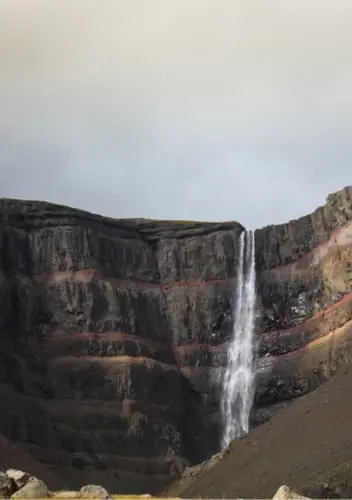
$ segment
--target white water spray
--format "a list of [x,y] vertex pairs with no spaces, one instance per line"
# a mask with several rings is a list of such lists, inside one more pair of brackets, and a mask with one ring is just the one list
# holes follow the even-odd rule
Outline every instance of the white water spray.
[[255,367],[253,334],[255,315],[256,287],[255,258],[255,240],[253,231],[243,231],[240,237],[239,260],[235,300],[233,334],[228,351],[227,365],[224,373],[222,389],[221,408],[224,429],[222,440],[222,449],[226,449],[232,440],[249,431],[249,417],[254,395]]

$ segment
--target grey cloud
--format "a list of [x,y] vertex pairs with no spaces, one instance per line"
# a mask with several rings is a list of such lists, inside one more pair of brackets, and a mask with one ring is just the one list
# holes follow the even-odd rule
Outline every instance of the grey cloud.
[[304,214],[323,202],[328,193],[351,183],[352,77],[352,2],[348,0],[245,0],[106,0],[102,2],[90,0],[3,0],[0,4],[0,49],[1,67],[0,90],[0,196],[46,199],[118,217],[146,217],[212,220],[235,219],[250,227],[284,221]]

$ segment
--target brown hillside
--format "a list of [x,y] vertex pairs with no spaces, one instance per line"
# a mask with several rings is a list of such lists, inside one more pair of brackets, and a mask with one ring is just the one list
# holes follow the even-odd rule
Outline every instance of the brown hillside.
[[185,498],[197,497],[238,498],[267,498],[272,496],[280,485],[287,484],[299,490],[304,489],[329,476],[329,472],[342,464],[352,462],[352,367],[348,367],[316,390],[294,401],[284,408],[267,423],[254,429],[245,437],[233,443],[228,453],[211,468],[193,479],[188,477],[172,488],[172,493]]

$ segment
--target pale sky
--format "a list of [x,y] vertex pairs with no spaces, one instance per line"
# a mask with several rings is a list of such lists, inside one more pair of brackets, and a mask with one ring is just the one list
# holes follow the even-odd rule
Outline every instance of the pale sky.
[[115,217],[140,217],[209,220],[237,220],[249,228],[287,221],[311,211],[323,202],[328,194],[352,182],[352,0],[0,0],[0,196],[39,199],[66,204]]

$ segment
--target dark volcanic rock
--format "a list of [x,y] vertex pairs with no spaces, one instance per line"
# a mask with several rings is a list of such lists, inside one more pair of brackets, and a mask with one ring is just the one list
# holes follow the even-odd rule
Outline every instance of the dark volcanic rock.
[[[243,227],[237,223],[207,223],[109,219],[78,210],[46,203],[0,200],[0,331],[2,346],[0,353],[0,391],[8,403],[0,418],[0,432],[15,441],[23,443],[43,463],[59,468],[73,486],[93,480],[119,492],[158,491],[172,474],[180,474],[188,462],[198,462],[218,451],[219,435],[218,401],[221,373],[226,361],[226,349],[233,323],[234,283],[238,261],[237,242]],[[328,197],[327,204],[310,215],[280,226],[269,226],[255,232],[258,278],[257,342],[260,359],[254,421],[266,420],[274,406],[314,388],[333,374],[339,365],[350,361],[350,339],[352,315],[352,187]]]
[[[258,329],[260,333],[259,355],[275,356],[266,373],[261,375],[257,396],[257,403],[271,403],[305,393],[314,388],[333,374],[341,363],[350,362],[351,354],[350,338],[352,313],[352,189],[348,187],[337,193],[330,195],[325,206],[319,208],[310,215],[283,225],[266,227],[256,232],[258,279],[258,294],[261,306],[261,324]],[[267,391],[262,384],[264,380],[268,380]]]
[[[115,489],[122,491],[128,482],[130,491],[155,489],[175,471],[181,472],[187,460],[196,461],[205,454],[209,443],[199,440],[200,426],[192,417],[200,407],[201,401],[179,369],[180,363],[177,347],[184,343],[209,342],[220,316],[224,299],[202,285],[205,280],[222,280],[235,275],[237,257],[232,250],[243,227],[236,223],[214,224],[111,220],[76,210],[44,203],[1,200],[1,278],[0,294],[3,299],[0,326],[4,349],[1,353],[0,382],[4,383],[3,390],[15,394],[0,419],[0,430],[14,441],[27,442],[40,461],[78,472],[93,468],[103,473],[115,471]],[[144,486],[147,478],[154,475],[153,485]],[[136,483],[129,480],[135,474]]]
[[325,244],[329,239],[333,231],[342,227],[351,221],[352,217],[352,187],[348,186],[338,192],[329,195],[325,205],[316,209],[313,213],[284,224],[267,226],[256,231],[256,261],[259,271],[264,270],[271,269],[293,263],[320,245]]

